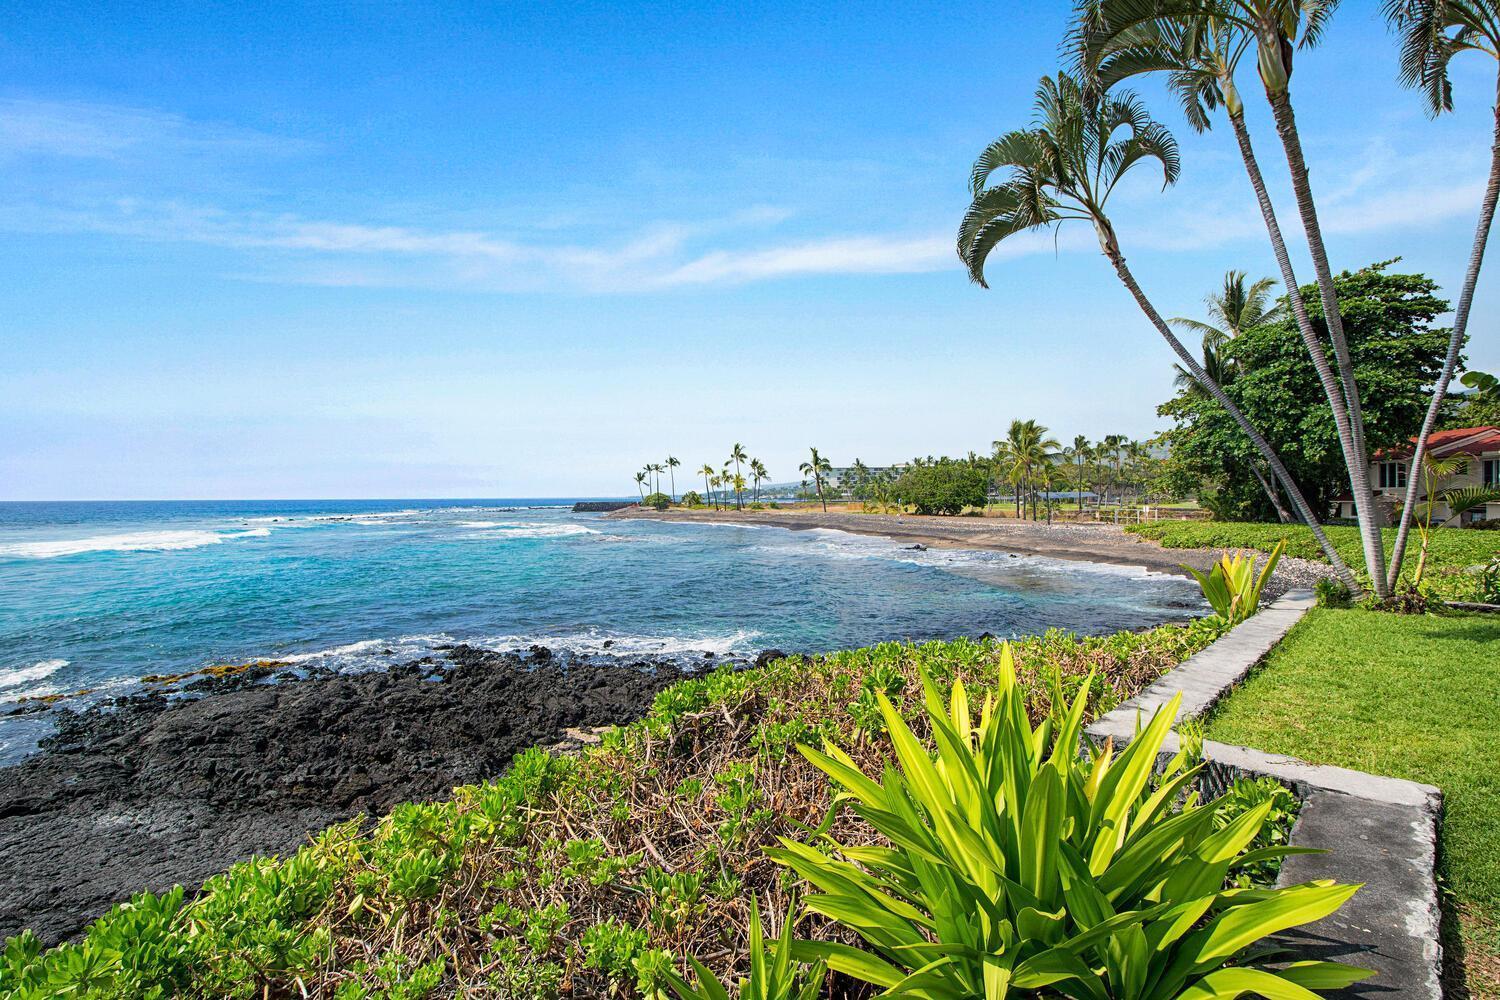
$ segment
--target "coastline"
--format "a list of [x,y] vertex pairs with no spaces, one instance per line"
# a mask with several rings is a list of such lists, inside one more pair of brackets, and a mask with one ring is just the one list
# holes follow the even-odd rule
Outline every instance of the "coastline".
[[[727,511],[670,509],[662,511],[635,506],[602,515],[604,519],[641,519],[686,523],[738,524],[794,530],[827,529],[886,538],[906,545],[1005,552],[1013,555],[1141,568],[1153,572],[1190,577],[1183,564],[1205,572],[1226,550],[1214,549],[1167,549],[1108,524],[1064,522],[1046,523],[1012,519],[862,513],[797,509]],[[1283,557],[1267,586],[1266,596],[1271,599],[1293,588],[1306,587],[1332,571],[1327,566],[1307,560]]]
[[360,814],[377,818],[403,802],[448,798],[453,787],[494,778],[524,749],[564,742],[574,731],[631,722],[650,708],[656,692],[685,675],[670,661],[567,663],[542,646],[523,656],[458,645],[439,659],[429,656],[388,670],[351,674],[328,670],[271,683],[254,673],[197,679],[181,691],[192,698],[139,694],[78,713],[54,706],[59,731],[42,742],[41,751],[0,771],[0,853],[8,862],[0,871],[0,939],[30,927],[48,946],[78,933],[89,920],[143,889],[161,892],[180,882],[191,891],[240,859],[294,851],[311,834]]

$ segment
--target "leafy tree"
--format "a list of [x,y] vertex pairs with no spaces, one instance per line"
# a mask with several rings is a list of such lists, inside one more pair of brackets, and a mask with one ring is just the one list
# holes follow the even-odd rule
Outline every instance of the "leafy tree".
[[1452,426],[1459,427],[1494,425],[1500,426],[1500,379],[1488,372],[1469,371],[1459,381],[1473,391],[1466,395],[1452,422]]
[[917,514],[956,515],[967,507],[979,507],[984,505],[988,493],[989,475],[986,469],[967,462],[944,457],[933,462],[910,466],[896,481],[893,492],[898,502],[912,506]]
[[[1417,431],[1423,418],[1427,389],[1439,374],[1448,334],[1432,324],[1449,306],[1436,295],[1437,285],[1424,275],[1388,273],[1389,261],[1337,276],[1336,282],[1357,377],[1370,390],[1366,418],[1370,446],[1376,450],[1401,444]],[[1226,346],[1240,374],[1225,390],[1271,441],[1305,495],[1321,510],[1329,509],[1347,486],[1339,440],[1314,372],[1307,364],[1296,320],[1284,311],[1271,322],[1245,331]],[[1270,517],[1269,501],[1250,474],[1258,457],[1217,402],[1184,392],[1158,409],[1177,423],[1168,436],[1176,485],[1192,479],[1215,492],[1208,500],[1218,515],[1242,519]],[[1326,337],[1317,303],[1309,302],[1316,330]]]
[[650,494],[644,497],[642,502],[644,506],[652,507],[657,510],[665,510],[671,505],[671,498],[667,495],[658,491]]

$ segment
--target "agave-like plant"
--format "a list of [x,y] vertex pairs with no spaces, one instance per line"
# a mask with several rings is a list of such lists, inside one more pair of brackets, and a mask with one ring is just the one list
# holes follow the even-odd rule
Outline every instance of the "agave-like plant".
[[1286,546],[1286,540],[1282,538],[1273,549],[1257,574],[1254,555],[1239,552],[1223,556],[1211,568],[1210,573],[1204,573],[1190,566],[1183,566],[1197,580],[1205,598],[1220,618],[1230,625],[1238,624],[1253,615],[1259,606],[1262,591],[1270,578]]
[[[819,963],[809,969],[794,961],[792,933],[795,922],[795,908],[786,914],[781,933],[773,949],[768,952],[760,919],[758,903],[752,899],[750,919],[750,977],[740,979],[736,995],[739,1000],[817,1000],[826,977],[826,969]],[[690,984],[670,969],[665,973],[668,983],[681,1000],[731,1000],[730,991],[715,974],[695,958],[687,959],[696,975],[696,985]]]
[[935,754],[922,743],[886,697],[879,698],[897,765],[873,780],[836,746],[800,749],[838,787],[837,805],[849,803],[891,846],[847,847],[825,834],[808,843],[787,839],[770,855],[816,887],[805,906],[857,933],[869,950],[837,942],[798,941],[793,954],[885,989],[885,995],[951,1000],[1062,995],[1079,1000],[1208,1000],[1247,993],[1300,1000],[1365,979],[1368,971],[1330,962],[1298,961],[1274,969],[1254,946],[1268,935],[1330,915],[1359,887],[1322,881],[1275,889],[1226,888],[1226,878],[1239,867],[1299,851],[1287,846],[1248,850],[1268,819],[1268,800],[1215,831],[1216,801],[1200,805],[1191,787],[1201,768],[1180,752],[1157,778],[1152,774],[1179,702],[1175,699],[1118,755],[1109,746],[1085,759],[1077,754],[1088,688],[1033,730],[1007,647],[1002,654],[998,684],[974,720],[965,687],[956,682],[946,705],[929,677],[922,677]]

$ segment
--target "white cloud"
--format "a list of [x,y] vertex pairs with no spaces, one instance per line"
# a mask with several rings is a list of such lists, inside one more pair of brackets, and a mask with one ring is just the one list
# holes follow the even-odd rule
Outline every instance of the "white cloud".
[[254,154],[285,153],[311,150],[312,143],[239,127],[192,121],[179,115],[153,110],[106,104],[9,98],[0,100],[0,161],[23,156],[51,156],[84,159],[118,159],[132,155],[166,158],[209,153]]

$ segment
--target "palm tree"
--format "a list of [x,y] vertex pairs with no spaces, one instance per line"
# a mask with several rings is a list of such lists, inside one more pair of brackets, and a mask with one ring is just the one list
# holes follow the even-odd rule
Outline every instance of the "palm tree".
[[[1475,51],[1500,59],[1500,4],[1493,0],[1386,0],[1386,15],[1402,38],[1401,81],[1406,85],[1421,88],[1432,116],[1452,109],[1452,89],[1448,74],[1449,61],[1460,52]],[[1464,342],[1473,297],[1497,203],[1500,198],[1500,75],[1497,84],[1489,178],[1481,203],[1468,266],[1454,312],[1447,355],[1416,442],[1410,470],[1423,469],[1428,439],[1436,424]],[[1388,571],[1387,584],[1394,589],[1399,576],[1416,503],[1419,476],[1410,475]]]
[[1108,485],[1119,485],[1121,491],[1117,501],[1123,504],[1123,484],[1119,482],[1119,470],[1121,453],[1126,440],[1125,436],[1117,434],[1105,435],[1099,446],[1099,458],[1104,463],[1107,474],[1106,481],[1105,500],[1108,501]]
[[666,464],[670,477],[670,487],[673,500],[676,501],[675,480],[675,468],[680,466],[680,462],[676,457],[669,456],[666,460]]
[[635,480],[638,486],[638,491],[640,494],[641,502],[644,503],[645,496],[644,487],[647,477],[645,471],[635,473]]
[[714,474],[714,469],[710,464],[705,463],[698,472],[704,476],[705,484],[705,495],[709,502],[713,502],[713,494],[711,486],[711,478]]
[[1205,322],[1189,318],[1175,317],[1169,320],[1172,325],[1201,334],[1204,346],[1219,349],[1246,330],[1262,324],[1273,318],[1278,311],[1278,306],[1268,304],[1270,290],[1275,287],[1275,280],[1268,277],[1261,278],[1246,287],[1246,272],[1235,270],[1226,271],[1223,289],[1219,294],[1207,296],[1204,301],[1209,320]]
[[[1134,279],[1105,210],[1109,196],[1130,167],[1149,158],[1161,164],[1167,184],[1176,180],[1179,162],[1176,144],[1165,128],[1151,118],[1134,94],[1088,94],[1066,73],[1043,79],[1037,95],[1037,119],[1032,128],[1014,131],[996,140],[981,154],[971,174],[973,200],[959,231],[958,250],[973,280],[984,286],[983,267],[990,252],[1007,236],[1075,219],[1092,224],[1102,251],[1135,301],[1191,373],[1220,403],[1266,459],[1292,499],[1299,516],[1317,538],[1331,564],[1352,590],[1358,586],[1281,460],[1258,431],[1179,340]],[[1012,175],[1000,185],[987,186],[993,174],[1007,168]]]
[[1077,465],[1077,477],[1076,484],[1078,488],[1075,494],[1075,501],[1081,510],[1082,505],[1081,496],[1084,475],[1083,470],[1084,464],[1088,457],[1090,449],[1090,443],[1085,435],[1076,435],[1069,451],[1069,455]]
[[831,463],[819,454],[818,450],[814,447],[809,449],[811,454],[810,461],[802,463],[799,467],[799,472],[812,477],[815,487],[817,496],[822,505],[823,512],[827,512],[827,505],[823,495],[822,484],[822,477],[831,471]]
[[[1365,558],[1378,596],[1385,594],[1379,512],[1369,480],[1364,426],[1357,388],[1313,204],[1287,88],[1295,40],[1303,46],[1315,45],[1337,0],[1085,0],[1073,37],[1075,52],[1104,89],[1129,76],[1147,72],[1167,72],[1169,89],[1178,95],[1190,126],[1201,132],[1210,126],[1209,112],[1222,103],[1227,112],[1287,290],[1288,303],[1331,407],[1359,518]],[[1244,121],[1244,106],[1233,79],[1240,60],[1255,44],[1257,64],[1287,156],[1339,371],[1335,373],[1306,311],[1276,215]]]
[[764,464],[758,459],[750,459],[750,467],[754,481],[754,501],[759,504],[759,487],[760,483],[768,478],[768,472]]
[[[735,478],[743,482],[741,474],[741,462],[748,461],[748,456],[743,447],[740,443],[734,443],[729,459],[733,461],[735,468]],[[741,487],[736,487],[736,509],[742,509]]]

